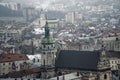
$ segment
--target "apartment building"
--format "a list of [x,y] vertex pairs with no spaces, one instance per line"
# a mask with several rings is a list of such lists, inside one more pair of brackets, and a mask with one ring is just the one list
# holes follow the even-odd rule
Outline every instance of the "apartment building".
[[[5,53],[0,54],[0,75],[4,75],[9,73],[13,71],[20,71],[21,69],[25,69],[25,67],[23,65],[25,65],[27,69],[29,67],[27,66],[27,62],[29,60],[28,57],[25,54],[5,54]],[[26,63],[26,64],[25,63]],[[21,66],[22,65],[22,66]]]

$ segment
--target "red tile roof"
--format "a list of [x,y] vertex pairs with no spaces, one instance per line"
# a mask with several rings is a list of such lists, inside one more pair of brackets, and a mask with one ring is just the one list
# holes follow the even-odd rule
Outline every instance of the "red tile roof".
[[68,42],[67,40],[66,43],[70,46],[80,46],[80,43]]
[[25,60],[29,60],[27,56],[24,54],[0,54],[0,63],[8,62],[17,61]]
[[4,75],[0,76],[0,78],[9,78],[7,77],[12,78],[20,78],[24,76],[31,75],[31,74],[40,73],[41,72],[41,68],[39,67],[35,68],[19,71],[15,71],[11,72],[6,75]]

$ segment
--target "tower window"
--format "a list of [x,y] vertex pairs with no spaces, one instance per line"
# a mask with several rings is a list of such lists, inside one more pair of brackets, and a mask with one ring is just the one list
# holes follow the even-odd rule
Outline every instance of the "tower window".
[[48,48],[49,50],[49,45]]
[[105,79],[107,79],[107,75],[105,73],[104,78]]

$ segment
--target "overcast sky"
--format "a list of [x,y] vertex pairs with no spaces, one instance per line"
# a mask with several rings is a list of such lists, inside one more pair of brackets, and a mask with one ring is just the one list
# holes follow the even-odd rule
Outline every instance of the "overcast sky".
[[26,3],[30,4],[37,5],[35,6],[39,5],[44,8],[45,8],[49,7],[47,6],[54,2],[62,1],[60,0],[3,0],[3,2],[12,2],[23,3],[24,5],[24,3],[28,4]]

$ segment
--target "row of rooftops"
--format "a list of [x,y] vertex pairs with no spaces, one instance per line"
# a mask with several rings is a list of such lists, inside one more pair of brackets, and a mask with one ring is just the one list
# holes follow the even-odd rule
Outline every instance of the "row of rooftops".
[[19,78],[29,75],[36,73],[40,73],[42,71],[40,67],[35,68],[29,69],[18,71],[9,72],[8,74],[0,76],[0,78]]
[[8,31],[8,32],[15,33],[19,33],[17,32],[21,33],[23,30],[28,29],[28,27],[24,25],[23,27],[20,27],[9,25],[5,27],[0,27],[0,33],[4,33]]
[[2,53],[4,54],[0,54],[0,63],[10,62],[17,61],[25,60],[29,60],[27,56],[24,54],[6,54]]
[[[24,54],[9,54],[4,53],[0,54],[0,63],[9,62],[16,61],[25,60],[29,60],[28,56]],[[85,53],[90,53],[88,54],[93,53],[91,54],[99,52],[98,53],[100,52],[98,51],[82,51],[68,50],[63,50],[62,49],[61,54],[66,53],[65,56],[67,54],[71,55],[70,54],[72,55],[73,54],[71,53],[76,53],[77,56],[79,52],[80,53],[85,55],[88,55]],[[120,52],[118,51],[108,51],[110,52],[106,52],[107,57],[110,58],[120,58]],[[87,57],[89,56],[85,56]],[[76,54],[74,54],[74,55],[75,55]],[[97,53],[97,55],[98,55],[98,54]],[[96,58],[97,58],[97,57],[96,56]],[[64,59],[63,58],[63,60],[64,60]]]
[[[90,70],[97,70],[97,65],[100,58],[100,55],[102,51],[82,51],[66,50],[61,50],[59,54],[56,61],[55,68],[57,69],[61,68],[62,69],[75,69]],[[38,73],[42,71],[43,70],[39,67],[35,68],[19,71],[13,72],[6,74],[8,75],[0,76],[2,79],[2,77],[6,78],[4,77],[9,78],[7,77],[15,78],[22,77],[26,75],[29,75],[34,73]],[[25,60],[29,60],[27,56],[24,54],[0,54],[0,63],[9,62],[16,61]],[[106,52],[106,54],[108,58],[115,57],[120,58],[120,52],[108,51],[110,52]]]

